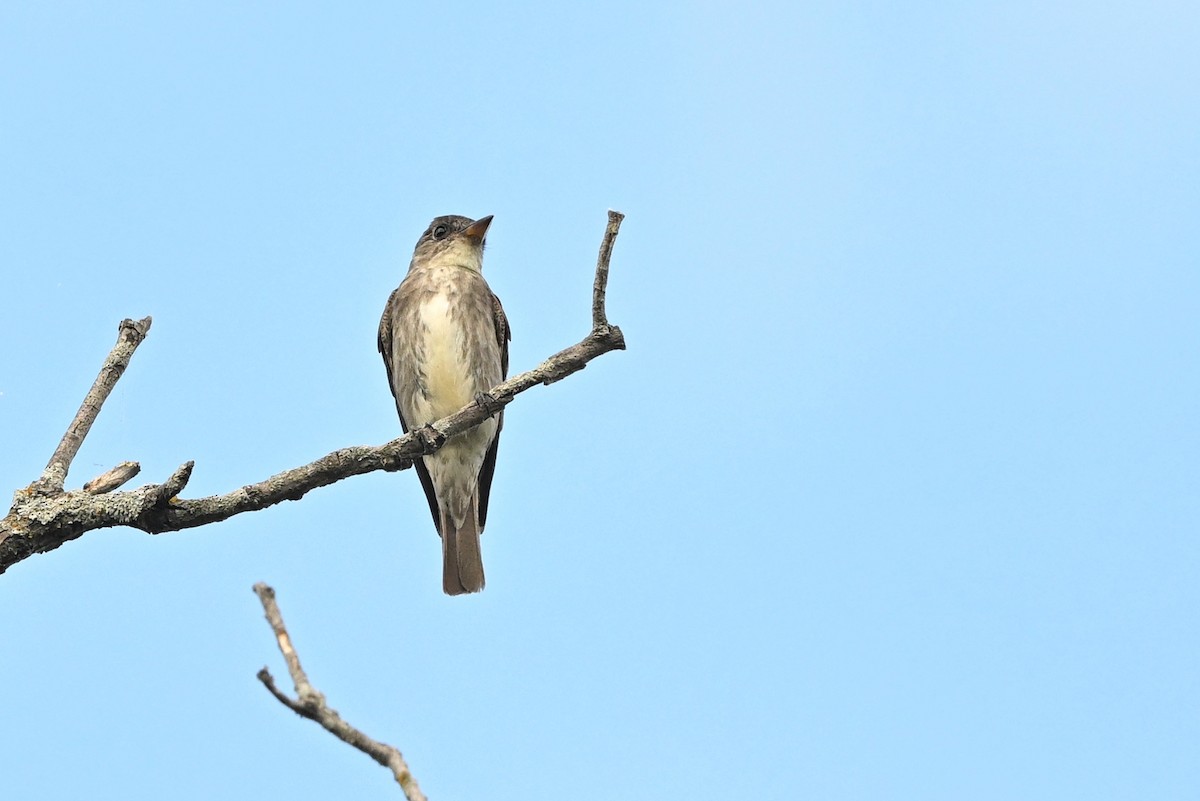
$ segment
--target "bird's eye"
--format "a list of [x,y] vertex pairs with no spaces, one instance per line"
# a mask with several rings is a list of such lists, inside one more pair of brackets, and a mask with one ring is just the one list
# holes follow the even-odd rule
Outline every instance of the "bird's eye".
[[435,226],[432,232],[433,237],[435,240],[439,240],[445,236],[447,232],[447,226],[443,224],[438,224],[440,225]]

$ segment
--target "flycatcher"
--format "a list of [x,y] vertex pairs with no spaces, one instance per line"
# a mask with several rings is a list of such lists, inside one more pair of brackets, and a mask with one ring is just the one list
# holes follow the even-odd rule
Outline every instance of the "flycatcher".
[[[389,298],[380,323],[378,342],[403,430],[407,433],[455,412],[507,378],[510,332],[503,308],[481,274],[484,241],[492,216],[473,221],[463,216],[442,216],[433,220],[418,241],[406,277]],[[450,595],[481,591],[485,582],[479,539],[485,524],[503,413],[449,440],[437,452],[414,463],[443,545],[443,590]]]

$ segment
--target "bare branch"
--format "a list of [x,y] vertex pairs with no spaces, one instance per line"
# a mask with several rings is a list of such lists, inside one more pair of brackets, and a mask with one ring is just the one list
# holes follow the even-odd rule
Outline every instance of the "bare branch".
[[280,612],[275,601],[275,591],[267,584],[260,582],[252,586],[263,606],[266,617],[276,637],[278,646],[284,658],[298,696],[303,701],[318,699],[323,700],[311,685],[300,663],[298,654],[293,647]]
[[298,655],[293,646],[275,599],[275,590],[261,581],[253,587],[261,602],[294,684],[297,698],[293,699],[278,689],[268,669],[264,667],[257,673],[257,677],[274,697],[298,715],[316,722],[339,739],[368,755],[382,766],[389,768],[409,801],[422,801],[426,800],[400,751],[391,745],[374,740],[342,719],[337,712],[327,705],[324,696],[312,686],[301,666]]
[[96,379],[47,465],[40,479],[31,487],[44,495],[62,491],[69,468],[108,396],[128,365],[133,353],[144,339],[152,323],[152,318],[148,316],[138,321],[126,319],[120,323],[117,342],[105,361]]
[[609,209],[608,214],[608,222],[599,253],[593,291],[593,306],[592,323],[594,331],[608,326],[605,305],[607,285],[611,255],[620,226],[624,218],[622,213]]
[[140,472],[140,466],[137,462],[127,461],[119,464],[108,471],[90,480],[83,485],[83,490],[89,494],[96,495],[107,493],[118,488],[126,483]]
[[607,323],[604,309],[607,274],[613,243],[623,215],[611,210],[598,262],[593,297],[593,321],[602,320],[580,342],[553,355],[533,369],[513,377],[491,389],[487,403],[473,402],[431,425],[441,437],[431,437],[422,429],[379,446],[355,446],[339,449],[315,461],[222,495],[193,499],[178,498],[191,475],[192,462],[183,465],[165,483],[101,496],[80,492],[62,492],[60,481],[56,492],[48,491],[40,482],[15,492],[10,513],[0,521],[0,572],[32,555],[51,550],[93,529],[128,525],[155,534],[207,525],[243,513],[261,510],[287,500],[298,500],[312,490],[354,476],[380,470],[397,471],[411,467],[413,459],[435,452],[445,441],[496,414],[519,394],[539,384],[547,385],[582,370],[588,362],[610,351],[626,349],[621,329]]

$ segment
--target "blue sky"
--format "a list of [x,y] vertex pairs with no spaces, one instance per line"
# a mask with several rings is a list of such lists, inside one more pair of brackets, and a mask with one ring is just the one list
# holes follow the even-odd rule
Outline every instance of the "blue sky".
[[386,771],[278,705],[253,678],[261,665],[285,672],[250,585],[271,582],[311,678],[349,722],[402,749],[429,798],[1183,799],[1200,795],[1199,501],[1200,315],[1200,15],[1190,3],[626,4],[589,5],[7,4],[0,12],[0,238],[6,337],[0,352],[0,488],[7,493],[37,477],[114,340],[119,319],[153,314],[155,323],[74,464],[69,487],[129,458],[154,482],[194,458],[190,497],[227,491],[350,444],[379,444],[400,433],[374,340],[379,314],[430,217],[495,214],[484,271],[513,321],[512,369],[524,370],[586,334],[595,254],[609,207],[628,214],[614,256],[608,310],[630,345],[561,383],[522,395],[508,411],[484,547],[488,590],[467,599],[441,595],[439,546],[414,474],[371,474],[220,525],[153,538],[129,529],[97,531],[0,576],[0,769],[7,797],[40,799],[395,798]]

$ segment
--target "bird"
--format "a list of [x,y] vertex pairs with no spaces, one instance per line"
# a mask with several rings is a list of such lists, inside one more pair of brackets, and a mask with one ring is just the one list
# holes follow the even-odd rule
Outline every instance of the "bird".
[[[418,240],[405,278],[389,297],[379,325],[378,343],[403,432],[413,432],[474,402],[493,400],[486,392],[507,378],[510,329],[503,307],[482,275],[483,250],[492,215],[475,220],[457,214],[434,218]],[[448,596],[482,591],[485,581],[479,537],[485,526],[503,416],[503,411],[474,428],[452,437],[435,453],[413,460],[443,547],[443,590]]]

